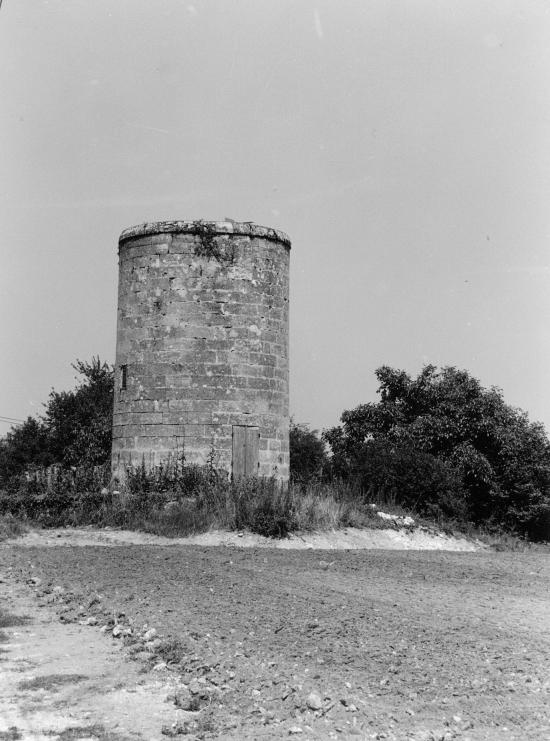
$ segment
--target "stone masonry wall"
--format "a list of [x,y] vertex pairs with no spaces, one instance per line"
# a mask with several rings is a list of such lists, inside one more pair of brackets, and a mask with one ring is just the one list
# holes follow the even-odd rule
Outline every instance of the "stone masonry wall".
[[128,466],[138,466],[144,460],[148,467],[184,454],[186,462],[205,463],[210,459],[216,467],[232,472],[232,426],[241,424],[259,429],[259,475],[288,479],[289,462],[288,437],[288,296],[290,243],[286,235],[267,228],[232,222],[164,222],[134,227],[122,233],[119,244],[119,288],[113,436],[113,473],[121,477]]

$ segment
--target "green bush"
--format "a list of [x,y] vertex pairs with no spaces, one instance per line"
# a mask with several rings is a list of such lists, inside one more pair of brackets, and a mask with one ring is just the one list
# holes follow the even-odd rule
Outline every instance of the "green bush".
[[322,478],[328,463],[328,458],[325,443],[320,439],[316,430],[310,430],[308,425],[295,423],[291,418],[289,433],[290,467],[291,482],[306,485],[311,482]]
[[506,404],[499,389],[486,389],[466,372],[450,367],[439,370],[428,364],[416,378],[411,378],[407,373],[384,366],[378,369],[380,402],[361,405],[342,414],[341,425],[325,431],[323,437],[332,450],[330,466],[332,475],[359,482],[364,491],[378,497],[390,497],[398,504],[415,507],[428,514],[452,516],[458,520],[493,529],[503,529],[532,537],[547,537],[547,509],[550,505],[550,443],[541,424],[530,423],[525,413]]
[[394,444],[387,440],[378,440],[366,442],[352,470],[352,477],[357,488],[362,490],[364,498],[368,501],[401,506],[407,510],[411,510],[430,517],[447,517],[461,519],[467,516],[466,494],[460,477],[450,464],[435,457],[406,443]]

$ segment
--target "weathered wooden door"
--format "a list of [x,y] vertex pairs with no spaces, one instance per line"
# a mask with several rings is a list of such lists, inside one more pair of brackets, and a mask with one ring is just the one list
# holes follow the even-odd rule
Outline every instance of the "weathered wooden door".
[[257,476],[259,467],[259,427],[241,426],[234,425],[233,430],[232,463],[232,473],[234,478],[245,476]]

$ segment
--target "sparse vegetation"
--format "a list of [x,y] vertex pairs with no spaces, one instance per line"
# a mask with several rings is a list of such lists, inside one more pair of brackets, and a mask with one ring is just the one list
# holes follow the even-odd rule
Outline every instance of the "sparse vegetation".
[[12,514],[9,512],[4,515],[0,515],[0,542],[1,542],[9,538],[13,538],[23,534],[27,531],[26,525]]
[[215,224],[200,220],[193,223],[193,230],[198,239],[195,248],[196,254],[201,257],[205,257],[207,260],[214,259],[221,263],[232,264],[235,258],[235,245],[217,231]]
[[160,645],[155,650],[155,655],[168,664],[180,664],[183,660],[188,650],[186,646],[182,640],[177,638],[170,638],[162,641]]
[[51,691],[64,684],[72,684],[87,679],[86,676],[79,674],[50,674],[48,675],[39,676],[30,680],[21,682],[19,685],[19,690],[42,690]]
[[23,739],[23,735],[16,726],[12,726],[6,731],[0,731],[0,741],[17,741]]
[[89,525],[118,527],[141,530],[167,536],[183,536],[212,529],[247,530],[268,537],[281,538],[296,530],[312,530],[373,524],[377,519],[371,508],[358,497],[349,484],[342,482],[325,483],[314,481],[308,485],[284,485],[273,479],[252,478],[231,481],[225,472],[218,472],[210,467],[180,466],[161,466],[149,471],[144,466],[129,472],[127,485],[119,490],[108,489],[105,484],[110,472],[102,468],[68,470],[62,469],[28,478],[21,477],[17,491],[0,493],[0,515],[30,520],[47,527]]
[[0,608],[0,628],[16,627],[24,625],[28,623],[29,619],[27,616],[14,615],[5,611]]
[[61,731],[54,733],[58,741],[79,741],[79,739],[86,738],[94,739],[94,741],[125,741],[125,737],[117,733],[106,730],[102,725],[96,724],[85,726],[72,726]]

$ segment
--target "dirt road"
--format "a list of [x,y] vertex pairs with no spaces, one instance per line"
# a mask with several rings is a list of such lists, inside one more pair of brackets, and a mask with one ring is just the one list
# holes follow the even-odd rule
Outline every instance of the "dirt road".
[[[146,624],[166,640],[144,652],[142,642],[127,646],[122,653],[138,655],[135,666],[156,666],[159,671],[127,676],[132,689],[140,679],[181,697],[163,704],[167,717],[156,716],[156,728],[140,732],[148,740],[179,732],[182,738],[269,739],[287,738],[458,739],[463,740],[550,739],[550,559],[542,553],[463,553],[407,551],[294,551],[253,548],[182,546],[93,546],[25,547],[0,545],[2,587],[12,593],[31,577],[39,600],[71,629],[78,629],[109,649],[123,639],[99,633],[99,626],[115,621],[134,633],[125,640],[130,644]],[[117,738],[140,738],[136,725],[122,724],[124,732],[113,724],[122,721],[123,705],[114,711],[88,702],[89,724],[121,734]],[[152,692],[150,717],[159,706]],[[91,617],[96,627],[77,625]],[[57,735],[62,741],[85,737]],[[116,738],[90,733],[89,738]]]
[[0,624],[4,626],[0,632],[0,739],[23,739],[27,741],[98,739],[105,741],[121,741],[132,738],[158,739],[163,724],[171,724],[178,721],[178,709],[165,703],[165,698],[177,685],[177,677],[151,673],[145,676],[137,663],[128,661],[120,643],[106,640],[98,631],[76,624],[61,623],[52,609],[38,607],[36,598],[28,586],[4,581],[0,585]]

